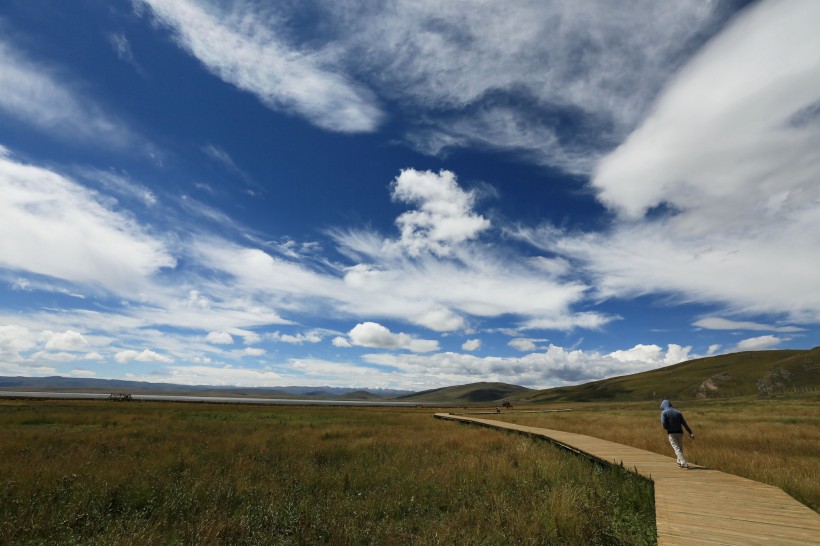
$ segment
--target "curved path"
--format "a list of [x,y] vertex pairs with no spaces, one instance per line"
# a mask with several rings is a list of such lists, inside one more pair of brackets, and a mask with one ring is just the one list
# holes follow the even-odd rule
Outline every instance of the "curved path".
[[757,545],[761,544],[792,545],[820,545],[820,515],[794,499],[778,488],[747,479],[694,465],[688,471],[678,468],[673,458],[643,450],[583,435],[541,428],[525,426],[494,420],[439,413],[434,417],[513,431],[541,438],[561,447],[608,464],[620,465],[654,481],[658,545]]

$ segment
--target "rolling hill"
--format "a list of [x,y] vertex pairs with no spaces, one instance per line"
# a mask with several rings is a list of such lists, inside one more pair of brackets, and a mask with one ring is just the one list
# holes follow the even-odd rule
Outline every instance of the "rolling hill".
[[445,402],[459,404],[492,403],[499,402],[514,395],[522,396],[534,391],[525,387],[502,383],[479,382],[471,384],[434,389],[403,396],[396,397],[396,400],[423,402]]
[[658,399],[697,399],[768,394],[807,387],[820,387],[820,346],[810,350],[786,350],[742,352],[697,359],[654,370],[566,387],[553,388],[514,396],[514,401],[538,403],[564,401],[624,401]]

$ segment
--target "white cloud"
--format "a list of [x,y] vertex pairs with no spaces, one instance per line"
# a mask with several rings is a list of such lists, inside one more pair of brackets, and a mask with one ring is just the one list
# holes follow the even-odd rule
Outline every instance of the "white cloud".
[[718,317],[709,317],[699,320],[693,323],[694,326],[706,329],[717,330],[745,330],[772,331],[785,333],[802,331],[805,329],[791,326],[776,326],[752,322],[736,321],[725,319]]
[[482,343],[481,339],[471,339],[464,342],[461,346],[462,350],[469,351],[475,351],[480,349]]
[[15,362],[19,362],[23,359],[20,352],[28,351],[36,346],[36,338],[28,328],[22,326],[10,324],[0,326],[0,361]]
[[277,331],[270,335],[270,339],[286,343],[294,344],[313,343],[320,343],[324,338],[321,332],[316,330],[312,330],[304,333],[299,333],[294,335],[290,334],[283,334]]
[[526,338],[516,338],[509,341],[508,344],[511,347],[523,352],[530,352],[535,351],[537,347],[535,342],[544,340],[537,340]]
[[784,340],[776,336],[770,335],[756,337],[742,340],[736,345],[735,350],[739,352],[744,351],[757,351],[770,349],[783,342]]
[[684,361],[691,357],[688,347],[670,344],[666,352],[657,346],[639,345],[631,349],[605,354],[574,349],[568,349],[550,344],[543,352],[530,353],[517,358],[485,357],[454,353],[415,354],[387,353],[364,355],[365,362],[393,368],[390,376],[397,376],[403,388],[418,389],[475,382],[479,378],[484,381],[500,381],[538,388],[576,383],[640,372]]
[[142,0],[143,4],[150,7],[155,18],[173,31],[178,44],[195,57],[210,71],[221,79],[257,96],[268,107],[297,113],[323,129],[344,132],[365,132],[375,130],[384,116],[371,92],[338,69],[322,51],[300,51],[285,44],[275,28],[278,24],[272,10],[256,7],[247,2],[234,2],[229,10],[187,0]]
[[351,343],[344,337],[340,336],[337,336],[332,339],[332,345],[339,348],[348,348],[352,347]]
[[87,167],[73,169],[80,177],[91,182],[99,185],[109,193],[131,199],[135,199],[139,201],[147,207],[154,207],[157,203],[157,198],[154,192],[148,188],[136,182],[126,175],[104,170]]
[[57,333],[45,330],[44,334],[47,338],[45,345],[46,350],[71,351],[84,351],[89,348],[89,344],[83,335],[78,332],[71,330]]
[[167,356],[158,353],[151,350],[146,349],[141,352],[134,350],[125,350],[117,352],[114,357],[118,363],[123,364],[134,361],[143,362],[158,362],[169,363],[173,362],[173,359]]
[[395,221],[401,231],[400,244],[412,257],[428,251],[438,255],[450,255],[452,245],[476,238],[480,233],[490,227],[490,221],[471,211],[476,198],[474,192],[466,192],[460,188],[453,173],[445,170],[437,174],[430,171],[419,171],[412,169],[406,169],[392,182],[392,200],[417,205],[417,209],[402,213]]
[[123,123],[105,114],[92,103],[83,98],[81,92],[72,90],[72,85],[60,80],[55,69],[32,60],[9,43],[0,38],[0,113],[18,119],[52,135],[59,135],[63,138],[75,140],[93,140],[96,145],[119,147],[136,144],[136,140],[125,127]]
[[391,349],[403,349],[415,352],[429,352],[437,350],[439,347],[437,340],[429,340],[417,339],[405,333],[393,333],[387,328],[379,324],[371,322],[365,322],[356,325],[348,334],[349,341],[352,345],[365,347]]
[[92,378],[98,376],[95,372],[90,370],[79,368],[74,368],[66,374],[71,377],[75,377]]
[[162,242],[147,234],[146,230],[129,217],[105,207],[94,193],[55,172],[0,157],[0,229],[0,267],[29,272],[93,286],[102,286],[116,293],[130,296],[145,286],[149,277],[163,267],[173,267],[176,263]]
[[[191,366],[168,366],[166,376],[159,376],[164,380],[178,384],[190,385],[251,386],[282,386],[281,375],[269,369],[258,369],[229,366],[218,366],[195,365]],[[150,381],[157,381],[157,376],[151,376]]]
[[53,352],[39,351],[30,356],[29,361],[38,363],[45,362],[70,362],[81,361],[85,362],[102,360],[102,356],[97,352],[93,352],[82,354],[75,352]]
[[209,332],[206,338],[208,342],[216,344],[223,344],[228,345],[234,343],[234,339],[228,332],[224,331],[212,331],[214,332]]
[[656,365],[670,365],[679,363],[690,359],[689,353],[692,347],[682,347],[676,344],[669,344],[666,353],[659,345],[647,345],[639,344],[632,348],[627,350],[620,350],[609,353],[608,356],[622,362],[638,362]]
[[247,347],[235,353],[241,356],[246,356],[257,357],[262,356],[267,353],[264,349],[252,347]]
[[678,294],[683,301],[724,303],[732,314],[781,314],[798,323],[820,321],[820,300],[815,273],[820,267],[820,158],[817,145],[820,135],[816,105],[820,102],[820,36],[812,23],[820,17],[820,4],[810,1],[790,0],[781,2],[760,2],[743,11],[672,79],[647,117],[622,145],[598,164],[593,181],[602,202],[620,215],[609,233],[576,235],[543,229],[538,246],[578,260],[591,274],[601,297],[626,297],[654,293]]
[[[370,84],[414,114],[417,127],[409,138],[421,151],[436,153],[450,147],[484,146],[523,151],[539,161],[575,172],[587,172],[597,154],[618,142],[635,125],[669,74],[673,72],[694,42],[722,16],[719,7],[692,0],[661,4],[650,0],[620,4],[616,15],[607,0],[578,2],[444,3],[428,0],[399,0],[379,7],[359,2],[320,3],[310,14],[326,17],[322,22],[334,30],[341,57],[372,79]],[[572,138],[562,127],[562,121],[573,128]]]
[[144,75],[144,71],[140,64],[135,59],[131,45],[124,33],[110,33],[108,36],[109,42],[117,56],[120,60],[132,66],[139,74]]

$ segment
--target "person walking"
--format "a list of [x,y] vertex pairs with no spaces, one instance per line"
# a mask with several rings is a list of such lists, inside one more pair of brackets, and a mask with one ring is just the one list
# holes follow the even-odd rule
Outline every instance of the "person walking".
[[676,455],[678,466],[685,469],[689,468],[683,452],[683,429],[685,428],[691,438],[694,439],[694,434],[684,418],[683,414],[678,409],[674,408],[669,400],[663,400],[661,404],[661,423],[663,427],[667,432],[669,441]]

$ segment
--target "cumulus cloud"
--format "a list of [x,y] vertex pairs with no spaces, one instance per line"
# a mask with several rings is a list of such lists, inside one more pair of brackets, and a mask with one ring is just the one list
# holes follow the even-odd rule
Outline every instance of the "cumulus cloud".
[[146,349],[142,351],[130,350],[125,350],[117,352],[114,357],[118,363],[123,364],[134,361],[141,362],[156,362],[169,363],[173,362],[173,359],[165,355],[160,354],[151,350]]
[[676,364],[688,360],[691,347],[682,347],[676,344],[669,344],[666,352],[659,345],[647,345],[639,344],[628,350],[620,350],[612,352],[608,356],[622,362],[639,362],[658,365],[662,364],[667,365]]
[[273,11],[249,2],[234,2],[229,10],[214,5],[184,0],[141,0],[140,4],[149,7],[154,18],[172,31],[179,45],[200,61],[208,70],[221,79],[255,95],[263,103],[273,109],[297,113],[316,125],[327,130],[352,133],[373,131],[380,123],[383,115],[373,93],[336,67],[322,51],[302,51],[285,44],[276,28],[278,24]]
[[234,343],[234,339],[228,332],[224,331],[212,331],[214,332],[209,332],[206,338],[208,342],[216,344],[223,344],[228,345]]
[[36,338],[32,332],[27,328],[22,326],[12,324],[0,325],[0,360],[14,362],[18,362],[22,360],[21,352],[30,350],[36,346]]
[[428,251],[438,255],[446,255],[450,253],[451,246],[476,237],[483,231],[490,227],[490,221],[471,211],[476,197],[473,192],[464,192],[457,183],[454,173],[444,170],[437,174],[430,171],[423,172],[412,169],[404,169],[391,185],[393,200],[418,206],[414,210],[402,213],[395,222],[402,232],[398,243],[412,256],[418,256],[421,252]]
[[471,339],[464,342],[461,346],[462,350],[469,351],[475,351],[481,348],[481,339]]
[[416,352],[429,352],[437,350],[439,346],[437,340],[430,340],[418,339],[404,333],[393,333],[386,327],[374,322],[365,322],[356,325],[348,334],[349,344],[356,346],[389,349],[401,349]]
[[485,381],[504,381],[537,388],[572,384],[644,371],[684,361],[691,357],[688,347],[670,344],[666,351],[655,345],[639,345],[629,349],[606,354],[599,352],[565,348],[551,344],[544,351],[529,353],[518,358],[484,357],[449,352],[424,355],[416,354],[386,353],[365,355],[365,361],[375,365],[386,366],[392,369],[390,375],[400,374],[404,387],[420,389],[443,384],[453,385],[474,382],[478,376]]
[[44,332],[47,337],[45,344],[46,350],[71,351],[83,351],[89,349],[89,344],[83,335],[78,332],[71,330],[56,333],[48,331]]
[[509,341],[508,344],[511,347],[523,352],[530,352],[535,351],[537,347],[535,342],[543,341],[545,340],[538,340],[526,338],[516,338]]

